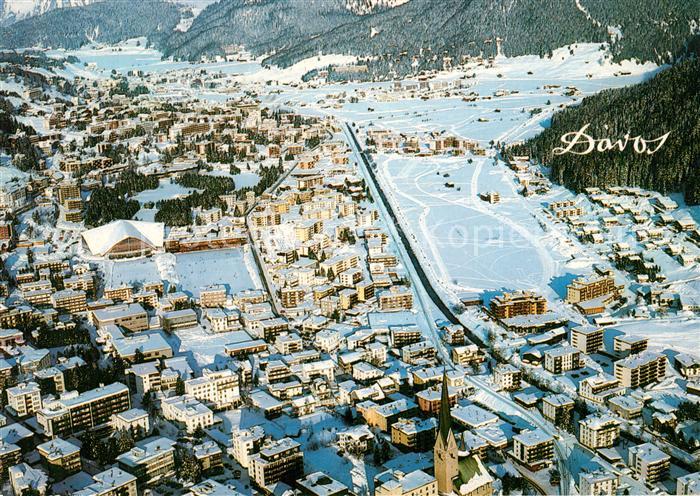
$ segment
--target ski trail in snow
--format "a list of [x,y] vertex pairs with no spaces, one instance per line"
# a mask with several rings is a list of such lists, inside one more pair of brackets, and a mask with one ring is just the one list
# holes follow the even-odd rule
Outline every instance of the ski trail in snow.
[[585,15],[587,19],[597,26],[600,27],[602,24],[591,16],[587,9],[582,5],[581,0],[575,0],[576,7]]

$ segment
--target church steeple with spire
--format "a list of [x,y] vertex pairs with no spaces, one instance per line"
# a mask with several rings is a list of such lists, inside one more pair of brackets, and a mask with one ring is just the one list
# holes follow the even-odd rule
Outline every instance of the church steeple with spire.
[[439,493],[444,494],[451,494],[453,491],[453,482],[458,474],[458,449],[457,442],[451,427],[452,422],[451,417],[449,396],[446,369],[443,376],[439,417],[438,435],[434,447],[434,466],[435,476],[437,480]]

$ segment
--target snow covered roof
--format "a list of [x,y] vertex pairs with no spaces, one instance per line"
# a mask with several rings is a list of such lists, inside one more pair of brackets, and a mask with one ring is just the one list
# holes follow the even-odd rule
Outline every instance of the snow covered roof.
[[88,248],[93,255],[102,256],[111,250],[113,246],[122,241],[129,238],[135,238],[143,241],[149,244],[155,248],[159,248],[163,246],[164,236],[164,223],[124,220],[118,220],[111,223],[83,232],[82,237]]

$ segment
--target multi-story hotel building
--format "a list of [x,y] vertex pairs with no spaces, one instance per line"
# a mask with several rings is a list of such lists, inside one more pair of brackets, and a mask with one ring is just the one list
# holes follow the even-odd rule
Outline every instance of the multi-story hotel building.
[[116,382],[106,386],[81,393],[74,391],[63,393],[58,399],[45,402],[44,407],[36,413],[37,422],[42,428],[45,435],[52,438],[57,436],[64,437],[109,423],[112,414],[130,409],[130,402],[129,389],[123,384]]
[[670,461],[671,457],[649,442],[643,444],[631,447],[628,451],[628,466],[643,480],[647,483],[653,483],[666,477],[670,468]]
[[604,330],[601,328],[580,326],[572,328],[571,332],[571,345],[583,353],[590,354],[595,353],[603,348],[603,344]]
[[616,442],[619,436],[620,430],[620,422],[613,417],[606,415],[591,415],[579,421],[579,441],[585,446],[594,450],[599,448],[612,447]]
[[216,409],[222,409],[230,407],[238,403],[240,399],[239,382],[238,376],[232,370],[228,369],[220,371],[213,371],[205,368],[201,377],[196,378],[185,381],[185,392],[201,401],[209,403]]
[[602,373],[596,376],[583,379],[579,384],[579,395],[583,398],[598,404],[604,404],[609,398],[624,394],[625,388],[620,386],[620,381],[614,377],[604,373]]
[[548,350],[545,351],[544,356],[545,360],[544,367],[547,371],[557,374],[576,369],[581,367],[580,351],[574,347],[568,346],[563,346]]
[[402,419],[392,425],[391,430],[391,435],[392,443],[399,447],[418,452],[427,451],[433,448],[435,441],[435,435],[437,427],[437,422],[435,418],[431,417],[422,420],[417,418]]
[[619,476],[602,469],[591,472],[584,472],[579,474],[579,492],[581,496],[610,496],[615,495],[619,482]]
[[567,303],[574,304],[591,300],[606,295],[611,294],[618,296],[625,287],[617,284],[612,273],[596,274],[588,278],[583,277],[575,279],[567,287],[567,295],[565,300]]
[[54,479],[59,480],[69,475],[74,474],[80,471],[82,467],[81,463],[80,448],[73,444],[60,438],[56,438],[37,446],[37,450],[42,459],[49,469],[49,473]]
[[110,324],[118,325],[129,331],[134,332],[142,331],[148,329],[148,314],[139,303],[131,304],[118,305],[98,310],[91,311],[91,317],[94,324],[98,327],[104,327]]
[[175,467],[174,450],[175,441],[160,437],[138,447],[134,447],[129,451],[118,456],[116,460],[121,468],[133,475],[137,478],[138,483],[146,485],[150,485],[165,477],[169,477],[175,474]]
[[250,465],[249,472],[255,484],[262,488],[280,481],[289,483],[293,483],[303,475],[304,467],[303,460],[304,456],[301,450],[301,445],[297,442],[289,438],[284,438],[278,441],[275,441],[261,448],[259,452],[250,457]]
[[16,386],[6,389],[7,401],[7,406],[17,417],[24,417],[33,414],[42,407],[41,392],[39,385],[33,381],[28,383],[21,383]]
[[614,367],[615,376],[623,386],[633,388],[642,387],[662,380],[666,374],[667,359],[664,355],[657,353],[647,351],[640,354],[630,356],[625,359],[615,362]]
[[538,429],[534,430],[526,431],[513,436],[513,454],[515,458],[532,469],[540,468],[549,464],[553,458],[554,446],[554,441],[553,437]]
[[495,318],[500,319],[506,319],[522,315],[538,315],[547,312],[547,301],[543,296],[525,291],[516,291],[518,292],[507,293],[494,297],[490,303],[490,309]]
[[494,370],[494,382],[504,390],[507,391],[511,391],[520,389],[520,387],[522,376],[522,372],[514,366],[510,364],[498,364]]

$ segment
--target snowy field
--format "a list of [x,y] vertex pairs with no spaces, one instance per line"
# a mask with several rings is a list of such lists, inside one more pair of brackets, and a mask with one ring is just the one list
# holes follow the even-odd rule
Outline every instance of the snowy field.
[[[585,256],[563,241],[554,233],[545,233],[535,217],[544,202],[574,196],[563,188],[554,188],[546,198],[527,199],[517,194],[512,176],[505,165],[488,157],[441,157],[419,158],[394,155],[378,155],[376,159],[385,191],[400,213],[402,224],[409,227],[415,243],[426,259],[433,261],[431,268],[442,284],[456,292],[510,289],[549,288],[555,297],[558,280],[574,269],[577,275],[588,262],[577,259],[575,255]],[[501,203],[491,205],[478,198],[479,192],[496,191],[501,195]],[[455,184],[451,189],[445,185],[448,181]]]
[[[487,143],[492,140],[511,142],[527,138],[537,134],[560,106],[578,103],[583,96],[596,93],[604,89],[634,84],[647,79],[660,69],[651,63],[641,65],[626,61],[622,65],[610,63],[597,44],[578,44],[572,54],[566,49],[557,49],[551,60],[532,56],[509,58],[499,57],[492,68],[478,67],[443,73],[436,79],[450,81],[462,79],[462,83],[470,85],[468,91],[490,99],[483,99],[473,102],[463,101],[460,96],[422,100],[417,98],[392,101],[380,101],[377,97],[386,96],[390,83],[352,83],[345,85],[330,85],[315,89],[289,91],[263,96],[263,101],[292,107],[302,112],[331,114],[343,120],[356,122],[360,127],[370,125],[399,132],[428,132],[445,130],[449,133]],[[320,107],[317,102],[331,94],[342,92],[352,95],[355,90],[366,92],[367,96],[356,103],[344,103],[340,109]],[[574,86],[582,95],[562,96],[565,86]],[[501,91],[511,93],[497,98],[495,93]],[[540,109],[541,113],[530,115],[532,109]],[[559,86],[546,89],[547,85]]]
[[250,259],[249,250],[245,247],[234,249],[196,252],[175,255],[168,253],[141,259],[121,261],[105,261],[103,267],[107,287],[154,281],[166,280],[191,296],[197,298],[201,288],[214,284],[223,284],[230,294],[243,290],[260,287],[259,277]]
[[257,274],[251,271],[252,267],[246,262],[243,249],[206,251],[176,255],[176,272],[180,289],[195,297],[199,297],[199,290],[203,287],[213,284],[222,284],[226,287],[229,294],[233,294],[242,290],[258,288]]
[[[700,349],[700,323],[697,318],[681,318],[655,319],[640,319],[621,321],[612,326],[612,330],[620,331],[628,335],[645,337],[649,338],[649,348],[658,352],[669,350],[679,351],[696,355]],[[615,333],[611,331],[610,336],[611,341]]]

